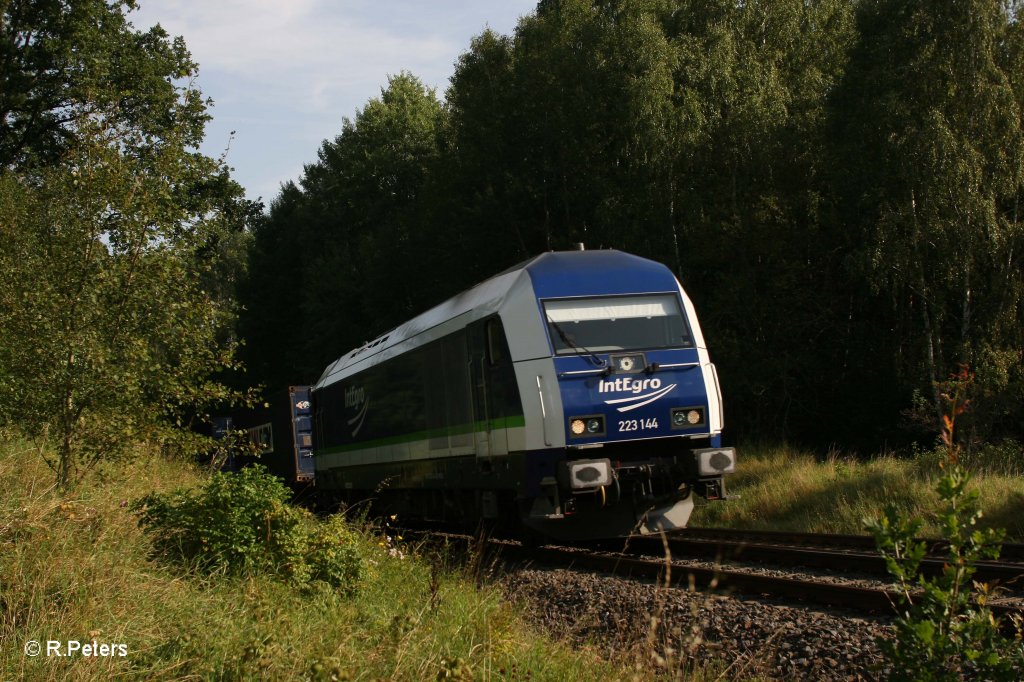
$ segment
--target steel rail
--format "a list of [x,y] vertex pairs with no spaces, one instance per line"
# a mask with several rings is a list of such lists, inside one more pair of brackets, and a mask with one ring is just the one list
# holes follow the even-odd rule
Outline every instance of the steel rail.
[[[737,540],[744,539],[757,543],[781,543],[789,545],[802,545],[820,547],[859,549],[873,551],[876,547],[873,537],[866,535],[814,533],[787,531],[748,530],[715,528],[691,527],[677,532],[673,537],[708,540]],[[999,559],[1006,561],[1024,561],[1024,543],[1003,543]],[[948,542],[920,537],[919,541],[925,542],[929,553],[935,555],[941,554],[947,550]]]
[[[846,551],[754,543],[741,540],[697,540],[673,535],[667,538],[672,556],[678,558],[702,557],[718,561],[738,560],[781,564],[787,566],[802,566],[811,568],[832,569],[844,572],[860,572],[876,575],[888,575],[885,559],[877,552]],[[991,561],[977,561],[975,567],[974,580],[1005,586],[1020,590],[1024,588],[1024,563],[1015,563]],[[630,539],[628,547],[631,552],[642,552],[655,556],[664,554],[661,538],[642,537]],[[941,575],[948,562],[940,558],[927,557],[921,561],[921,572],[929,576]]]

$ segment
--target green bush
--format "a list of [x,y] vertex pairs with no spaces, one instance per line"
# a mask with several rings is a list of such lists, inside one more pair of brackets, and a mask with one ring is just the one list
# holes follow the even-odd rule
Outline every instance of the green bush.
[[988,607],[989,587],[973,580],[978,561],[998,559],[1005,532],[977,527],[982,516],[977,491],[969,491],[970,474],[961,462],[962,450],[955,438],[955,423],[969,403],[966,397],[974,376],[965,367],[939,389],[949,408],[941,423],[942,446],[932,455],[944,454],[937,467],[942,473],[935,488],[943,504],[938,521],[948,548],[942,575],[932,578],[922,575],[921,564],[926,554],[926,543],[917,538],[923,522],[904,515],[892,504],[882,517],[867,522],[891,575],[897,580],[902,608],[895,622],[895,639],[880,641],[881,647],[893,665],[892,680],[953,682],[963,679],[1018,680],[1024,667],[1024,653],[1020,618],[1011,620],[1017,635],[1004,637],[1003,626]]
[[319,580],[345,592],[353,592],[364,572],[363,561],[357,549],[356,537],[339,516],[318,523],[307,511],[288,505],[289,490],[262,466],[252,466],[235,473],[216,473],[199,489],[180,489],[168,494],[149,494],[134,505],[140,516],[140,524],[150,537],[158,555],[202,572],[223,572],[233,575],[271,574],[300,585]]
[[922,522],[907,517],[890,506],[883,517],[867,523],[891,575],[896,579],[901,597],[901,611],[895,623],[895,639],[880,641],[883,650],[894,666],[892,679],[909,681],[974,679],[997,680],[1017,680],[1024,662],[1024,650],[1018,638],[1002,636],[1000,622],[985,605],[989,589],[972,581],[978,561],[998,558],[1003,535],[1001,531],[976,528],[982,512],[977,505],[977,493],[966,491],[971,476],[962,467],[952,466],[938,481],[937,490],[946,507],[940,513],[943,536],[949,547],[943,574],[928,579],[919,570],[926,553],[926,543],[917,538]]
[[310,537],[306,559],[311,571],[310,579],[322,581],[335,587],[349,590],[364,573],[362,559],[355,549],[354,536],[341,516],[336,515],[317,525]]

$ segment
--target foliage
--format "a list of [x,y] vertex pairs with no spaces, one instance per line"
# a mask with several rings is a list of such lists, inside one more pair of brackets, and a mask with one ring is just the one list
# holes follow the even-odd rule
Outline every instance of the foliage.
[[[152,562],[153,546],[127,503],[151,491],[165,493],[180,487],[195,488],[207,479],[199,470],[178,459],[159,457],[150,449],[119,463],[105,461],[68,496],[54,494],[44,462],[32,452],[48,443],[0,439],[0,642],[0,671],[10,680],[238,680],[433,679],[449,659],[462,658],[478,677],[561,681],[628,678],[630,669],[598,659],[592,647],[570,647],[533,630],[493,587],[478,588],[454,569],[436,572],[421,557],[391,558],[371,534],[353,538],[369,569],[357,592],[349,596],[318,581],[301,590],[273,575],[194,574],[184,579],[178,566]],[[129,648],[126,657],[27,657],[22,647],[28,641],[59,637],[123,643]]]
[[[0,259],[0,318],[13,332],[0,341],[0,421],[51,430],[66,444],[55,465],[66,486],[98,456],[141,434],[167,442],[183,440],[173,428],[209,411],[201,402],[232,397],[217,381],[237,369],[230,348],[241,337],[251,382],[274,386],[313,381],[337,355],[504,268],[547,249],[615,247],[660,260],[675,269],[695,301],[727,394],[732,431],[864,451],[932,440],[941,404],[934,382],[963,362],[975,367],[977,409],[961,420],[966,460],[981,462],[987,440],[1010,453],[1024,438],[1019,416],[1024,405],[1024,226],[1019,218],[1024,176],[1024,29],[1017,1],[775,0],[544,0],[506,37],[487,30],[470,42],[442,99],[411,74],[399,73],[322,147],[298,183],[285,185],[268,212],[242,198],[223,164],[194,153],[209,115],[184,41],[155,28],[138,32],[128,21],[134,0],[63,2],[8,1],[0,19]],[[157,271],[182,283],[182,307],[169,307]],[[235,282],[247,309],[231,328]],[[126,302],[111,293],[128,282]]]
[[985,406],[964,419],[963,431],[972,441],[1024,439],[1018,415],[1024,402],[1023,230],[1018,214],[1024,183],[1024,34],[1016,4],[979,0],[954,5],[900,1],[550,0],[522,18],[512,36],[483,31],[460,57],[442,103],[408,73],[394,79],[306,168],[300,184],[285,186],[256,235],[243,327],[253,372],[274,385],[296,380],[277,371],[280,357],[312,379],[340,353],[507,267],[543,251],[585,242],[589,248],[618,248],[662,261],[675,270],[694,300],[727,393],[733,433],[866,451],[932,440],[938,407],[931,382],[966,361],[978,370],[976,398]]
[[977,493],[965,491],[971,475],[956,466],[939,479],[937,490],[946,507],[939,517],[949,549],[943,574],[933,579],[922,578],[919,569],[926,550],[926,542],[916,539],[921,522],[906,518],[894,508],[868,526],[874,535],[891,575],[897,580],[905,608],[895,623],[895,641],[883,640],[881,645],[893,664],[893,680],[958,680],[966,676],[979,679],[1017,680],[1024,658],[1024,650],[1018,638],[1006,638],[1000,632],[1001,624],[984,605],[988,596],[987,586],[971,582],[977,561],[998,558],[1003,533],[992,529],[976,529],[976,523],[982,515],[976,504]]
[[197,146],[202,139],[207,106],[198,90],[191,87],[181,90],[174,82],[194,76],[196,67],[181,37],[172,39],[158,26],[143,32],[134,30],[126,15],[138,5],[134,0],[77,0],[70,2],[23,0],[6,0],[0,15],[0,167],[61,163],[63,153],[89,134],[79,128],[83,120],[101,116],[115,127],[137,131],[140,135],[122,142],[141,151],[152,146],[152,141],[170,133],[183,136],[186,146]]
[[949,545],[943,575],[929,579],[920,574],[920,564],[926,553],[926,542],[916,539],[922,524],[890,506],[882,518],[867,523],[890,573],[897,581],[904,609],[895,622],[896,639],[880,643],[893,665],[893,680],[959,680],[965,677],[992,680],[1016,680],[1024,664],[1024,645],[1020,638],[1020,620],[1015,621],[1019,636],[1007,639],[1000,631],[1001,624],[986,606],[989,591],[988,586],[972,582],[978,560],[998,558],[1004,533],[1000,530],[977,528],[982,513],[977,503],[978,492],[966,490],[971,477],[958,463],[959,448],[954,440],[956,419],[966,407],[965,393],[973,378],[963,369],[943,397],[949,404],[949,413],[943,416],[942,438],[947,454],[944,475],[939,478],[936,489],[945,506],[939,516],[943,539]]
[[59,486],[69,488],[101,458],[124,453],[132,440],[145,439],[193,452],[197,446],[185,427],[212,404],[240,398],[217,380],[217,373],[235,368],[231,285],[218,284],[233,270],[224,256],[254,211],[223,163],[195,152],[207,118],[201,93],[188,80],[196,71],[180,38],[172,41],[160,29],[136,33],[122,14],[134,3],[31,3],[16,1],[3,4],[4,58],[1,65],[0,172],[0,327],[0,423],[17,425],[31,433],[49,432],[60,445],[51,461]]
[[438,139],[443,113],[434,92],[409,73],[402,73],[389,79],[388,87],[345,124],[339,136],[321,145],[317,163],[306,166],[301,188],[288,183],[264,219],[255,225],[248,277],[240,294],[246,309],[240,320],[240,331],[248,341],[243,358],[257,378],[272,387],[314,381],[343,348],[360,344],[381,329],[396,325],[434,300],[433,284],[446,264],[441,254],[453,252],[453,242],[441,240],[425,224],[424,205],[431,197],[426,185],[438,152]]
[[180,489],[168,494],[154,493],[140,499],[134,506],[140,513],[140,524],[151,537],[158,552],[167,558],[205,572],[221,572],[232,575],[272,574],[299,585],[321,580],[347,594],[356,589],[364,571],[363,562],[355,546],[355,536],[339,516],[321,523],[314,523],[307,512],[289,504],[290,492],[281,482],[260,466],[250,466],[236,473],[216,473],[198,490]]
[[857,243],[848,254],[853,273],[861,273],[871,308],[863,308],[864,325],[879,332],[874,341],[878,353],[892,363],[891,374],[926,396],[932,424],[942,414],[942,401],[934,387],[961,362],[976,368],[978,409],[963,423],[963,434],[985,439],[1005,430],[1007,400],[1019,406],[1021,386],[1015,368],[1020,367],[1024,328],[1018,315],[1024,300],[1024,279],[1019,257],[1024,232],[1017,213],[1024,180],[1024,119],[1022,115],[1020,17],[1013,5],[995,0],[945,3],[874,0],[857,6],[858,41],[851,51],[850,64],[833,98],[836,152],[845,161],[837,170],[837,193],[844,222]]

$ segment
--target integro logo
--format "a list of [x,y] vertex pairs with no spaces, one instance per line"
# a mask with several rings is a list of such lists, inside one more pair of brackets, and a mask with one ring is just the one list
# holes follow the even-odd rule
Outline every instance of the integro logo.
[[351,386],[344,391],[345,408],[355,408],[359,410],[355,416],[348,420],[348,425],[352,429],[351,433],[353,438],[357,436],[364,423],[370,401],[367,399],[365,389],[362,387]]
[[656,390],[661,388],[662,383],[659,378],[631,379],[633,378],[619,378],[612,380],[600,380],[599,393],[614,392],[622,392],[627,391],[636,394],[648,389]]
[[668,394],[678,385],[674,383],[662,388],[662,381],[658,378],[635,379],[626,377],[622,377],[612,380],[600,380],[598,388],[599,393],[631,393],[629,397],[604,400],[605,405],[616,406],[618,413],[627,412],[651,403]]
[[365,388],[352,386],[345,390],[345,407],[356,407],[362,405],[365,400]]

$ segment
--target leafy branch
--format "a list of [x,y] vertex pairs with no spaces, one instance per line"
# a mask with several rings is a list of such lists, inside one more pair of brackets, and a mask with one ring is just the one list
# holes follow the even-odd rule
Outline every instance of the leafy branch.
[[969,406],[968,394],[974,378],[967,367],[963,367],[937,391],[947,406],[941,420],[941,444],[945,455],[936,489],[943,505],[938,514],[942,535],[948,546],[945,564],[941,576],[926,578],[919,568],[926,552],[926,543],[916,537],[922,525],[921,520],[904,518],[893,505],[888,507],[882,518],[867,522],[891,575],[895,578],[901,597],[901,611],[895,623],[895,639],[879,642],[893,664],[892,680],[957,680],[967,677],[991,680],[1018,680],[1024,661],[1020,619],[1013,620],[1017,635],[1011,639],[1002,634],[1003,625],[986,605],[992,588],[973,580],[978,561],[998,558],[1004,534],[1003,530],[977,528],[982,515],[976,490],[969,490],[970,475],[959,463],[960,447],[956,439],[956,420]]

